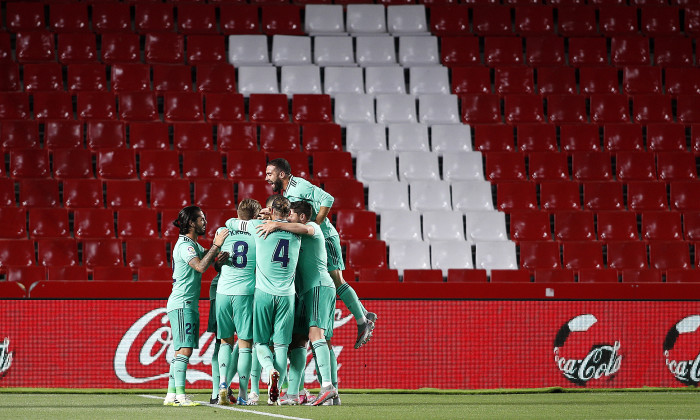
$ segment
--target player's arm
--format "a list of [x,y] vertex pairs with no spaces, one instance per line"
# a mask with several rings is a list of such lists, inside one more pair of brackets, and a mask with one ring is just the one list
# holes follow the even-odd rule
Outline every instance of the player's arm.
[[[214,263],[214,267],[217,272],[220,272],[222,267],[228,262],[228,259],[230,255],[228,252],[221,251],[216,257]],[[220,227],[217,231],[218,232],[222,230],[228,230],[224,227]]]
[[259,236],[266,238],[269,234],[277,230],[281,230],[301,235],[306,235],[313,236],[315,232],[314,228],[310,225],[298,223],[276,222],[267,222],[256,227]]
[[319,187],[315,186],[311,183],[312,192],[312,200],[315,202],[320,203],[320,207],[318,212],[314,221],[320,226],[327,217],[334,202],[334,197]]
[[188,264],[195,270],[200,273],[204,273],[209,266],[211,265],[215,258],[219,254],[222,245],[225,239],[229,234],[229,229],[222,229],[216,233],[212,246],[207,252],[204,257],[200,259],[196,256],[189,260]]

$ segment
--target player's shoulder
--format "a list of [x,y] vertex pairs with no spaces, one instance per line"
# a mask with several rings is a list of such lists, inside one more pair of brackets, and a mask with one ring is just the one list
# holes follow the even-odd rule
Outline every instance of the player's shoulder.
[[297,176],[293,176],[290,180],[289,182],[289,186],[293,188],[311,188],[315,186],[309,181],[303,178]]

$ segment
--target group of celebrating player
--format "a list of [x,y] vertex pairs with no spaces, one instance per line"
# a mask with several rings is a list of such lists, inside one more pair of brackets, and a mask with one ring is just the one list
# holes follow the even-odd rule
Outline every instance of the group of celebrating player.
[[[174,224],[181,232],[173,250],[173,289],[166,306],[172,332],[175,357],[170,366],[168,389],[164,405],[183,406],[199,405],[185,395],[186,368],[193,349],[199,346],[199,302],[202,273],[213,264],[219,273],[211,284],[208,331],[216,333],[217,339],[212,362],[212,404],[258,405],[261,367],[268,373],[268,405],[339,405],[336,358],[330,343],[333,333],[336,293],[357,320],[358,332],[355,348],[361,347],[371,338],[377,316],[365,309],[352,288],[342,277],[344,266],[338,233],[327,217],[334,200],[332,196],[304,179],[292,175],[289,163],[283,159],[274,159],[267,164],[265,178],[276,194],[268,199],[265,207],[253,199],[239,200],[236,219],[230,219],[216,232],[211,248],[206,251],[196,240],[206,234],[206,218],[198,206],[182,208]],[[321,390],[316,398],[304,389],[304,371],[309,341],[311,346]],[[233,398],[230,384],[237,371],[239,379],[239,395]],[[248,380],[252,379],[252,390],[248,392]]]

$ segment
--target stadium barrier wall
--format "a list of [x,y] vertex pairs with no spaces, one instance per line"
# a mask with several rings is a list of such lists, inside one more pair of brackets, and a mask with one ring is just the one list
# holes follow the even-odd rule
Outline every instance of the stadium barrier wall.
[[[700,379],[700,302],[685,300],[672,301],[523,299],[519,300],[459,299],[433,299],[429,298],[365,300],[366,306],[380,315],[374,337],[368,345],[358,350],[353,349],[356,332],[355,322],[342,303],[337,305],[333,348],[338,357],[340,388],[417,388],[470,389],[562,387],[579,388],[680,387],[697,384]],[[0,387],[137,388],[166,389],[168,364],[174,355],[164,299],[5,299],[0,306],[0,377]],[[209,388],[214,337],[205,331],[210,301],[203,299],[200,303],[201,325],[200,348],[191,356],[187,379],[189,388]],[[313,364],[309,363],[304,378],[309,387],[316,387]],[[426,295],[433,286],[425,284]]]

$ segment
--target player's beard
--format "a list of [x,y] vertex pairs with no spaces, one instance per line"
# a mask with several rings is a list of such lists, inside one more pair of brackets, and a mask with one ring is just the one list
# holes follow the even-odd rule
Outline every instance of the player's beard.
[[205,236],[206,234],[206,225],[203,225],[203,226],[195,228],[195,233],[199,236]]
[[283,185],[282,180],[280,179],[278,179],[272,183],[273,191],[273,192],[278,193],[282,191]]

